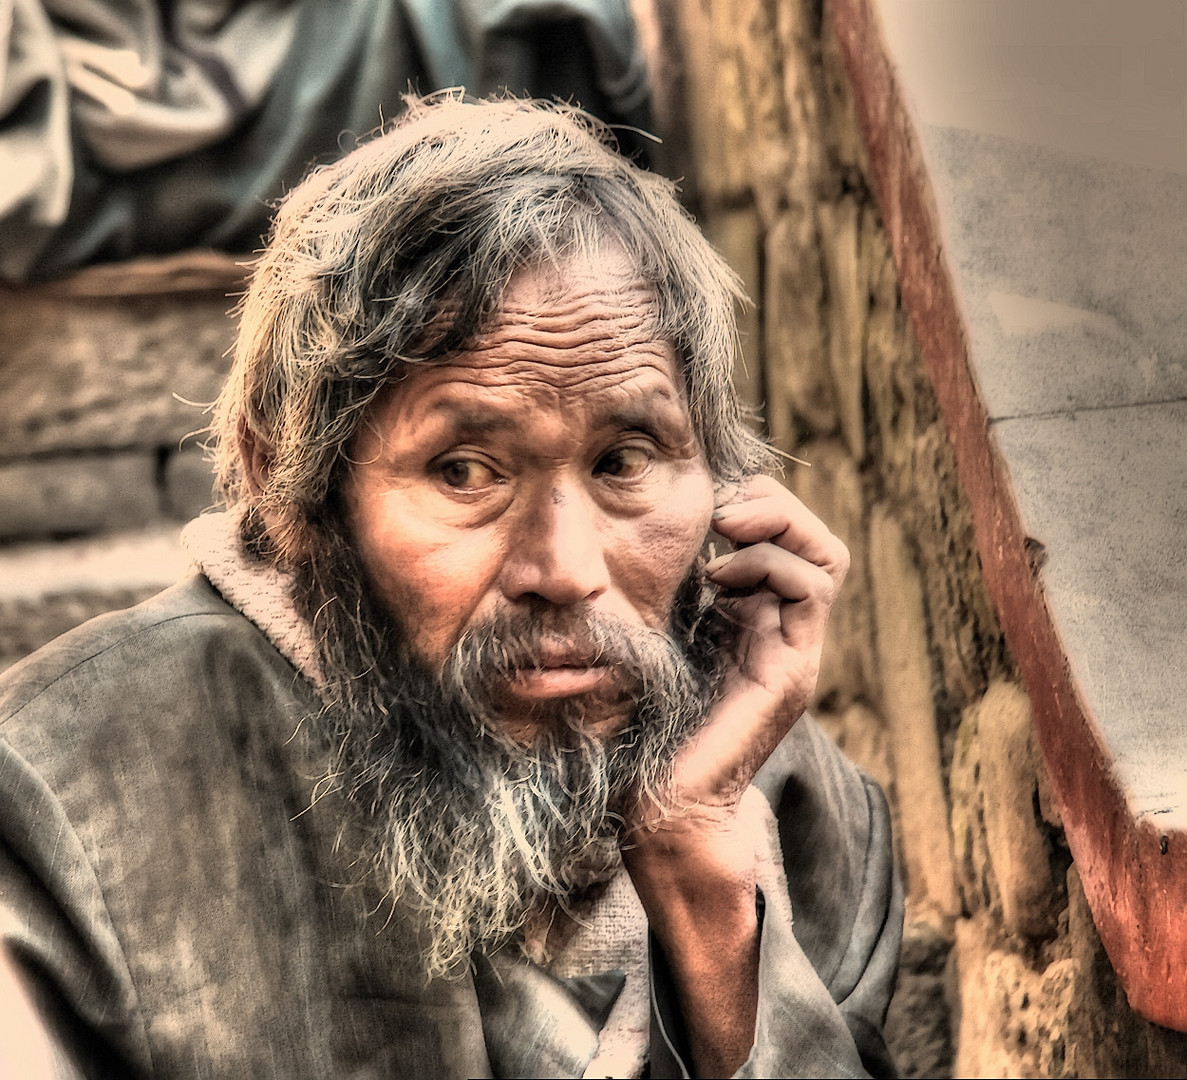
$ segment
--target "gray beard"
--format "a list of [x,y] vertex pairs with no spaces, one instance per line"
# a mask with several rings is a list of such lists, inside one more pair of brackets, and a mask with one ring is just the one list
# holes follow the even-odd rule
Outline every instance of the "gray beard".
[[[428,944],[423,959],[429,977],[462,974],[475,950],[491,952],[518,938],[531,916],[556,903],[563,909],[617,864],[623,814],[639,797],[670,807],[672,766],[676,752],[701,724],[717,692],[729,629],[695,568],[687,577],[674,605],[669,633],[636,627],[587,611],[557,611],[546,604],[469,630],[455,645],[440,673],[432,672],[411,651],[399,619],[375,602],[349,538],[335,525],[318,529],[317,558],[297,569],[296,606],[313,627],[325,681],[317,727],[334,752],[330,774],[361,813],[367,850],[361,853],[390,895],[419,914]],[[582,695],[549,703],[532,716],[534,739],[524,746],[505,735],[499,713],[499,689],[516,670],[535,667],[541,634],[559,637],[613,667],[617,692],[634,700],[633,716],[613,735],[594,739],[584,728],[586,712],[607,704]]]

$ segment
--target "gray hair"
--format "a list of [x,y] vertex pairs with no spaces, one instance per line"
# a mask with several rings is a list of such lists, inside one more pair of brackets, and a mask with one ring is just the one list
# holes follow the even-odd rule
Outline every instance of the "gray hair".
[[[654,292],[657,337],[672,342],[680,359],[692,420],[710,469],[719,482],[733,481],[770,467],[770,450],[747,427],[730,378],[738,348],[734,303],[745,298],[737,279],[678,204],[673,183],[636,167],[614,150],[610,130],[577,108],[515,99],[475,102],[451,91],[426,98],[408,97],[406,112],[386,131],[336,163],[313,173],[284,200],[240,308],[241,323],[232,372],[216,406],[213,430],[218,481],[226,502],[265,512],[272,552],[286,562],[302,556],[309,527],[324,513],[341,479],[347,447],[375,396],[407,363],[441,361],[470,344],[499,310],[503,291],[515,270],[589,253],[609,243],[623,249],[633,270]],[[270,463],[262,492],[252,489],[240,458],[239,441],[247,429],[265,449]]]

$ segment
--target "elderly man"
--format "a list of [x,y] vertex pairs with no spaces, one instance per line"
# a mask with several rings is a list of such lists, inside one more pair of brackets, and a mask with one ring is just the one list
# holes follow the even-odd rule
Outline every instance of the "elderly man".
[[245,300],[234,369],[216,411],[216,457],[228,512],[198,518],[186,536],[200,572],[140,607],[94,620],[25,661],[7,678],[0,715],[0,914],[9,1035],[0,1050],[58,1076],[242,1077],[852,1075],[893,1069],[879,1034],[896,967],[901,918],[883,799],[806,718],[829,610],[848,566],[844,545],[764,470],[770,453],[745,427],[730,385],[737,283],[659,180],[609,150],[603,130],[574,110],[515,102],[469,103],[450,97],[414,102],[394,129],[304,182],[284,203]]

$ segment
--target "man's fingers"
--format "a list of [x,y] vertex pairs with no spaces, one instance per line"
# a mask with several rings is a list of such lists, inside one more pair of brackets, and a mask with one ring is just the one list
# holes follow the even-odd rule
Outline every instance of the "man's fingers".
[[844,544],[830,532],[827,526],[798,499],[771,480],[777,490],[719,507],[711,524],[716,532],[738,545],[752,545],[767,542],[800,556],[809,562],[826,569],[840,580],[848,568],[848,552]]
[[779,737],[801,713],[814,692],[822,644],[831,606],[836,598],[849,565],[848,549],[807,507],[773,479],[760,477],[746,483],[714,517],[713,529],[737,545],[737,550],[705,564],[705,578],[725,590],[718,606],[739,626],[734,652],[736,678],[714,712],[720,719],[733,714],[732,704],[744,703],[743,712],[754,715],[754,737],[768,749],[767,736]]
[[715,583],[725,588],[737,590],[754,590],[765,587],[781,600],[796,601],[816,600],[825,605],[832,604],[839,584],[827,569],[772,543],[758,543],[712,560],[705,567],[705,575]]

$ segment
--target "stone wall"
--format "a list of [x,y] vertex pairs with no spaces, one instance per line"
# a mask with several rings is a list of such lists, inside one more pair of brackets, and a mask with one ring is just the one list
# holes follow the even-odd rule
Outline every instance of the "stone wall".
[[198,434],[208,421],[202,406],[214,399],[229,364],[226,354],[233,340],[230,294],[242,289],[243,271],[227,257],[197,254],[88,270],[53,284],[0,291],[0,400],[6,420],[0,428],[0,669],[91,615],[139,601],[174,580],[184,565],[175,544],[179,525],[212,503],[210,469],[203,459]]
[[744,278],[756,306],[743,314],[746,360],[738,385],[779,447],[813,464],[788,466],[785,482],[850,545],[853,567],[832,621],[816,713],[844,749],[884,784],[895,814],[899,860],[908,890],[908,923],[900,985],[888,1024],[892,1047],[908,1076],[1181,1075],[1183,1040],[1132,1015],[1104,955],[1067,849],[1036,743],[1026,694],[984,588],[971,518],[930,382],[922,369],[876,204],[827,3],[810,0],[635,0],[654,71],[666,167],[686,179],[682,187],[703,228]]

